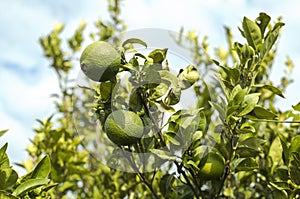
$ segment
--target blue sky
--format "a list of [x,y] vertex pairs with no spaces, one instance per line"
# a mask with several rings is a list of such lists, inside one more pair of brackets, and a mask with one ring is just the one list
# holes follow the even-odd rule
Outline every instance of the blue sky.
[[[63,35],[68,37],[83,19],[88,25],[87,29],[91,29],[95,21],[100,17],[104,19],[108,19],[107,6],[106,0],[60,0],[56,1],[46,0],[13,0],[0,2],[0,24],[1,28],[0,35],[0,118],[0,130],[10,128],[9,132],[0,139],[0,146],[9,141],[8,152],[13,162],[19,162],[27,158],[25,149],[34,134],[32,128],[36,124],[35,119],[48,117],[53,111],[54,106],[49,96],[58,91],[55,74],[50,68],[47,61],[42,55],[42,51],[38,43],[38,38],[48,33],[53,27],[55,23],[62,22],[67,23]],[[296,80],[289,88],[286,94],[287,99],[278,101],[278,106],[290,107],[300,101],[300,95],[299,91],[300,81],[298,77],[300,73],[300,43],[298,39],[300,32],[300,20],[299,4],[297,0],[263,0],[211,0],[207,1],[201,0],[125,0],[122,4],[122,15],[130,30],[142,28],[161,28],[176,31],[183,27],[187,30],[193,29],[202,36],[208,35],[212,49],[221,45],[225,45],[224,25],[231,27],[237,39],[241,42],[237,28],[245,15],[253,20],[262,11],[268,13],[274,21],[278,16],[283,16],[283,20],[286,24],[283,29],[283,34],[280,40],[278,55],[271,77],[276,82],[282,73],[285,56],[290,55],[296,66],[293,76]]]

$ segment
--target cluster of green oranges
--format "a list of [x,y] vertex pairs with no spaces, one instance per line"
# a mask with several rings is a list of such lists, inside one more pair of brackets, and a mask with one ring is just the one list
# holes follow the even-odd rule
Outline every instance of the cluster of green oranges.
[[[113,46],[106,42],[99,41],[93,43],[86,47],[81,56],[80,61],[81,68],[85,75],[92,80],[99,82],[103,82],[113,80],[119,71],[121,64],[121,55]],[[104,126],[104,129],[107,134],[108,138],[118,146],[123,146],[135,144],[143,134],[144,128],[141,118],[134,112],[126,110],[115,110],[106,119]],[[207,155],[206,162],[201,167],[199,173],[202,179],[219,179],[223,173],[225,165],[224,162],[224,158],[215,153],[210,153]],[[193,79],[186,79],[190,82],[195,82],[198,78],[199,74],[195,72],[191,69],[189,72],[192,74],[187,75],[185,70],[182,74],[180,74]]]

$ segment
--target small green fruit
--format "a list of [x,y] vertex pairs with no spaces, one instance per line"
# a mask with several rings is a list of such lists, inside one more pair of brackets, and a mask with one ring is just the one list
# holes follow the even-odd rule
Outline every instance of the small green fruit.
[[116,75],[118,73],[121,62],[121,56],[116,50],[113,46],[106,42],[102,41],[97,41],[87,46],[83,52],[80,58],[80,65],[82,70],[87,77],[95,81],[102,82],[110,80],[112,80]]
[[222,175],[225,167],[225,163],[224,158],[217,154],[212,152],[210,152],[207,157],[207,159],[205,163],[201,168],[199,174],[200,174],[200,178],[204,180],[215,180],[219,179]]
[[137,143],[137,142],[142,135],[143,135],[144,129],[143,123],[140,117],[135,113],[131,111],[123,110],[116,110],[118,111],[113,111],[107,118],[104,125],[104,129],[107,134],[108,137],[111,141],[120,146],[127,145],[131,145]]

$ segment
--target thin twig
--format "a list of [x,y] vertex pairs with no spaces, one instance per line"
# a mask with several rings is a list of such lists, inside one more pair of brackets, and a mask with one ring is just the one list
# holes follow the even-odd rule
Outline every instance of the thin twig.
[[124,156],[125,157],[127,158],[131,166],[138,175],[142,181],[150,190],[156,199],[160,199],[159,195],[157,194],[152,185],[152,184],[147,181],[143,175],[139,170],[137,167],[132,161],[129,156],[125,154],[123,149],[122,148],[122,152]]
[[300,124],[300,121],[283,121],[275,120],[261,119],[249,119],[256,122],[268,122],[281,123],[285,123],[294,124],[292,123]]

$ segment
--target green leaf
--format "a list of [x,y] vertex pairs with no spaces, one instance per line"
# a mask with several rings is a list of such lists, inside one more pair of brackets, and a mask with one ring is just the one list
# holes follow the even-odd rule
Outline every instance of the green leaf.
[[131,38],[126,40],[122,43],[122,47],[124,47],[128,44],[139,44],[147,48],[147,46],[146,42],[143,41],[137,38]]
[[[299,162],[296,161],[298,160],[293,160],[290,162],[289,169],[289,174],[291,178],[291,179],[295,184],[300,185],[300,166]],[[298,152],[297,155],[298,156],[300,156]]]
[[238,116],[242,116],[246,115],[252,111],[255,107],[257,104],[259,100],[260,93],[251,93],[253,94],[249,94],[244,97],[244,100],[242,104],[242,109],[238,114]]
[[32,172],[31,178],[46,178],[49,174],[51,170],[51,164],[50,159],[48,155],[47,155],[42,159],[41,159]]
[[273,165],[272,163],[272,169],[273,171],[275,167],[282,164],[282,156],[283,150],[279,136],[275,138],[270,147],[268,156],[271,157]]
[[257,24],[246,17],[244,17],[243,22],[242,24],[245,36],[249,45],[251,46],[257,51],[259,50],[262,43],[262,41],[261,32],[259,27]]
[[1,130],[0,133],[0,137],[4,135],[8,130],[9,129],[4,129],[6,130]]
[[278,135],[280,139],[282,148],[283,150],[283,155],[282,153],[283,157],[283,160],[286,165],[288,165],[289,161],[290,157],[289,159],[290,154],[289,149],[288,147],[286,138],[280,133]]
[[135,89],[135,90],[131,92],[129,100],[129,105],[130,109],[134,111],[135,112],[139,111],[140,109],[141,111],[143,106],[141,97],[138,92],[138,89]]
[[200,170],[199,166],[192,160],[189,160],[185,163],[188,165],[193,166],[191,167],[197,170]]
[[278,181],[274,181],[276,182],[270,182],[270,184],[274,187],[279,190],[289,190],[290,188],[288,183],[286,182]]
[[161,77],[161,79],[162,83],[166,84],[169,87],[174,88],[178,86],[178,81],[177,77],[170,72],[170,71],[165,70],[162,70],[158,71]]
[[[199,131],[196,131],[193,135],[193,140],[195,141],[196,140],[200,140],[203,136],[203,132],[198,130]],[[201,120],[200,119],[200,121],[201,121]]]
[[272,31],[268,34],[262,47],[260,52],[260,56],[261,62],[266,58],[269,52],[272,48],[278,37],[280,33],[281,27],[285,24],[280,22],[276,24]]
[[156,49],[151,52],[149,52],[151,53],[147,56],[153,59],[153,63],[161,63],[166,59],[167,51],[168,49],[166,48],[164,49]]
[[0,190],[5,190],[9,188],[14,185],[15,185],[16,181],[17,183],[18,178],[18,174],[13,169],[9,168],[3,168],[5,169],[0,169]]
[[170,142],[175,145],[179,146],[180,144],[180,142],[174,138],[176,135],[176,134],[172,132],[168,132],[164,134],[165,140]]
[[243,123],[239,130],[240,133],[246,133],[244,134],[249,133],[255,133],[256,131],[255,126],[254,128],[253,124],[245,123]]
[[115,83],[113,83],[109,81],[110,82],[102,82],[100,85],[101,100],[104,101],[108,101],[111,97],[113,89],[115,85]]
[[35,188],[48,184],[50,180],[48,179],[30,179],[22,183],[16,188],[12,194],[14,196],[19,196]]
[[274,119],[278,116],[277,115],[270,111],[269,111],[262,107],[257,105],[256,107],[255,105],[255,107],[250,114],[252,116],[258,119]]
[[189,65],[184,69],[182,69],[180,70],[178,75],[179,85],[183,90],[186,89],[190,88],[193,84],[197,82],[199,79],[200,74],[198,70],[195,66],[191,65]]
[[223,78],[231,80],[233,82],[237,82],[239,79],[240,75],[240,71],[236,68],[232,68],[225,66],[223,66],[219,65],[219,67],[225,72],[222,75]]
[[149,68],[145,70],[145,74],[146,73],[144,77],[143,78],[143,82],[144,80],[143,84],[146,85],[151,88],[155,88],[157,86],[161,83],[161,78],[159,72],[153,69]]
[[181,89],[179,88],[173,88],[175,89],[170,89],[167,96],[164,101],[164,102],[167,106],[171,105],[175,105],[175,104],[179,103],[181,94]]
[[204,132],[206,128],[207,122],[205,113],[202,111],[200,111],[200,118],[198,128],[198,130]]
[[275,198],[278,199],[276,198],[283,199],[289,199],[287,192],[285,190],[281,190],[275,189],[272,193],[273,198]]
[[298,135],[294,137],[293,138],[291,142],[290,151],[290,153],[295,152],[299,152],[300,154],[300,135]]
[[261,13],[260,12],[259,17],[256,18],[256,24],[260,27],[261,33],[261,37],[264,38],[264,33],[271,19],[272,18],[265,13]]
[[0,191],[0,199],[20,199],[18,198],[17,198],[5,192]]
[[230,104],[234,105],[238,105],[242,103],[247,92],[247,89],[242,89],[240,85],[239,84],[233,88],[231,95],[229,104],[232,105]]
[[2,168],[6,168],[10,167],[9,162],[8,156],[7,156],[6,152],[8,145],[8,143],[6,143],[0,150],[0,169]]
[[275,87],[272,85],[265,85],[261,86],[257,86],[255,87],[260,87],[266,89],[279,96],[283,98],[285,98],[281,90],[276,87]]
[[219,114],[219,116],[221,120],[221,121],[225,121],[225,108],[223,108],[221,104],[210,101],[211,102],[209,102],[211,106],[215,108]]
[[254,158],[243,158],[240,162],[235,169],[237,171],[251,171],[255,169],[258,169],[258,165]]
[[160,190],[164,196],[165,197],[169,195],[167,194],[170,194],[172,187],[172,182],[173,182],[175,178],[174,175],[170,174],[167,174],[165,175],[160,179],[159,184]]
[[296,105],[292,105],[293,109],[296,111],[300,112],[300,103],[299,101]]
[[236,155],[237,153],[238,157],[244,158],[249,157],[256,157],[260,152],[260,150],[255,149],[248,147],[243,146],[239,146],[236,150]]
[[178,159],[178,157],[173,154],[172,154],[168,151],[157,149],[150,149],[150,153],[151,152],[160,158],[164,160],[167,160],[174,161]]
[[239,143],[239,146],[246,147],[254,149],[258,151],[261,151],[261,145],[265,143],[266,141],[266,140],[255,137],[250,137],[244,140]]

